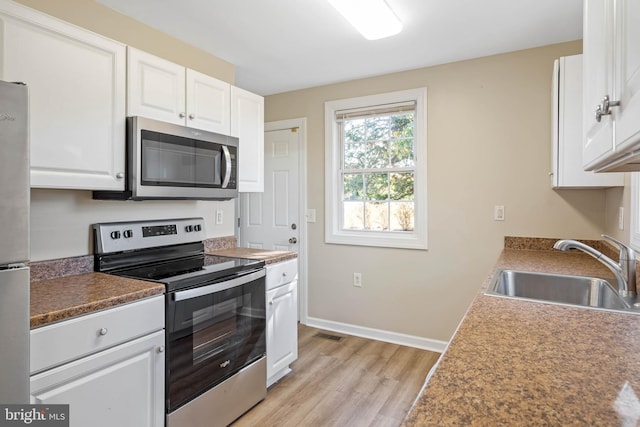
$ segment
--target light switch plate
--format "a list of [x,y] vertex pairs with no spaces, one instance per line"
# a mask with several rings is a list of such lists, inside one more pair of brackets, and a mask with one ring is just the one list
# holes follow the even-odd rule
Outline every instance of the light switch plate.
[[315,223],[316,221],[316,210],[314,209],[308,209],[306,213],[306,221],[309,223]]
[[618,222],[618,226],[619,230],[624,230],[624,207],[620,206],[619,209]]

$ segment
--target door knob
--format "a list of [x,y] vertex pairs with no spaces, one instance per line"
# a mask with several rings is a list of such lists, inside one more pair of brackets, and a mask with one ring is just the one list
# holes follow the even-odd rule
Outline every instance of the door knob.
[[294,237],[293,237],[289,239],[289,243],[292,244],[293,244],[297,243],[297,239]]

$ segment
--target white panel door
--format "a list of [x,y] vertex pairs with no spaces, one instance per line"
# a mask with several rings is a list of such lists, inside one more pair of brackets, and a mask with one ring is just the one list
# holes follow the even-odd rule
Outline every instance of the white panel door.
[[127,79],[127,116],[140,116],[173,123],[181,125],[185,124],[186,109],[185,100],[185,68],[179,65],[134,48],[128,46]]
[[298,161],[299,137],[298,128],[265,132],[264,146],[265,164],[265,180],[263,193],[240,193],[241,210],[240,227],[240,246],[261,249],[293,251],[297,252],[299,238],[299,212]]
[[186,69],[186,95],[187,109],[186,126],[228,135],[230,131],[230,84],[190,69]]
[[616,33],[619,60],[616,66],[619,85],[616,98],[620,100],[620,107],[612,108],[615,119],[615,135],[617,150],[623,150],[628,146],[636,144],[640,141],[640,6],[639,0],[621,0],[616,3],[617,11],[616,15],[617,35]]

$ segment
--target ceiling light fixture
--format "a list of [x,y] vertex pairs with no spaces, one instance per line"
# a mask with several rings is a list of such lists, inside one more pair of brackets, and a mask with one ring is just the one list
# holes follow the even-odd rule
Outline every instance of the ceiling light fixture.
[[384,0],[328,0],[328,2],[344,16],[347,20],[353,26],[368,40],[375,40],[392,36],[399,33],[402,29],[402,24]]

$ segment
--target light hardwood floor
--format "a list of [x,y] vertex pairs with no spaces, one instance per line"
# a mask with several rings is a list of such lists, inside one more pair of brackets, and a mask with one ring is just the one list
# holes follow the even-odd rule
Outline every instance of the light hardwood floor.
[[[297,427],[334,426],[399,426],[407,413],[424,382],[426,375],[439,357],[438,353],[325,331],[300,325],[298,330],[299,338],[299,358],[292,366],[293,372],[269,388],[266,399],[234,423],[232,427],[259,426],[293,426]],[[315,336],[319,331],[343,337],[339,342]]]

